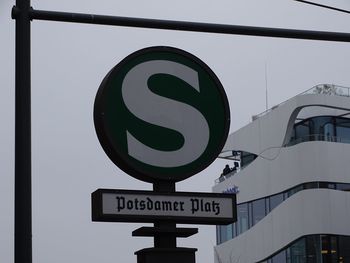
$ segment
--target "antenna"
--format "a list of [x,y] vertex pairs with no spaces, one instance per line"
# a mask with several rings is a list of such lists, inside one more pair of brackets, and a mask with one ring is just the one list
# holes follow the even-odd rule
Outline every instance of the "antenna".
[[266,110],[268,110],[268,86],[267,71],[267,63],[265,60],[265,96]]

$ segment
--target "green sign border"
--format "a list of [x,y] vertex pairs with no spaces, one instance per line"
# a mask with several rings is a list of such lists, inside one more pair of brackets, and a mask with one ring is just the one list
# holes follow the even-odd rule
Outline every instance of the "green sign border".
[[[162,46],[143,48],[135,52],[126,57],[119,63],[106,75],[99,88],[95,99],[94,110],[94,122],[97,135],[102,147],[107,155],[118,167],[131,176],[140,180],[152,183],[161,181],[178,182],[198,173],[203,170],[215,160],[221,151],[226,141],[228,135],[230,123],[230,112],[227,97],[223,87],[219,80],[212,70],[203,62],[198,58],[187,52],[177,48]],[[182,167],[168,168],[157,167],[142,163],[127,154],[120,142],[116,138],[120,124],[129,122],[123,119],[121,112],[126,109],[125,105],[119,105],[115,104],[115,94],[116,88],[120,83],[120,78],[123,79],[128,71],[140,62],[136,62],[140,57],[144,61],[148,61],[156,59],[162,59],[171,60],[178,62],[179,58],[188,66],[199,70],[204,73],[206,78],[203,83],[209,83],[216,88],[217,99],[222,103],[222,108],[213,109],[213,111],[221,111],[220,119],[221,130],[217,136],[215,145],[209,140],[209,145],[201,156],[196,160]],[[205,100],[211,101],[213,96],[206,96]],[[210,138],[213,131],[210,129]],[[215,130],[220,129],[220,127],[215,127]],[[138,118],[134,116],[134,120]],[[203,161],[198,162],[199,159]]]

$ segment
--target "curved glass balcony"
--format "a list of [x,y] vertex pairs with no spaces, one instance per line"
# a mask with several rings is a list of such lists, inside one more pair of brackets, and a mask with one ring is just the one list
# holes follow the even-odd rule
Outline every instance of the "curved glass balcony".
[[286,146],[291,146],[300,143],[308,141],[324,141],[346,143],[350,143],[350,119],[345,117],[335,116],[319,116],[315,117],[309,118],[295,124],[293,130],[291,138],[289,142]]

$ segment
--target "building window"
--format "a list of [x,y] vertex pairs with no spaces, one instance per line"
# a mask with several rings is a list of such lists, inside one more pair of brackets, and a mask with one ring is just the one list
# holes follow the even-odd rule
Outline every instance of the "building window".
[[265,199],[264,197],[265,203],[265,215],[266,215],[271,211],[270,206],[270,197],[266,197]]
[[336,189],[339,190],[346,191],[350,191],[350,184],[342,183],[337,183],[336,185]]
[[226,226],[225,225],[226,233],[226,240],[232,239],[233,237],[233,226],[234,225],[230,224]]
[[286,248],[279,251],[274,255],[263,261],[259,262],[260,263],[330,263],[350,263],[350,236],[322,235],[309,235],[299,239],[292,243]]
[[306,263],[306,249],[305,238],[301,238],[293,244],[292,244],[288,250],[291,252],[289,254],[290,256],[288,263]]
[[298,185],[300,186],[297,186],[293,188],[288,191],[287,192],[287,198],[302,190],[303,190],[303,185]]
[[333,263],[337,263],[338,261],[338,257],[337,240],[337,236],[323,235],[321,237],[322,249],[321,247],[322,262]]
[[320,116],[318,117],[313,117],[295,124],[291,137],[289,145],[294,145],[301,142],[318,140],[316,141],[328,141],[335,142],[350,143],[350,120],[349,118],[330,116]]
[[283,250],[276,255],[272,257],[272,263],[287,263],[286,258],[286,252],[287,251]]
[[309,122],[307,121],[300,123],[299,124],[295,126],[295,137],[298,141],[302,142],[307,141],[311,140],[310,139],[311,130],[310,132]]
[[319,188],[319,182],[307,182],[309,183],[304,183],[303,185],[303,189],[312,189]]
[[325,141],[334,141],[335,136],[334,125],[331,123],[326,123],[323,128],[323,132],[322,133],[325,137]]
[[339,262],[348,263],[350,262],[350,237],[348,236],[339,236],[338,243],[339,248],[339,252],[338,257],[339,255]]
[[266,214],[265,215],[266,210],[265,205],[265,199],[259,199],[257,200],[252,202],[252,225],[254,225],[260,221],[260,220],[264,218]]
[[249,223],[248,216],[248,204],[246,203],[244,203],[237,206],[237,235],[238,235],[248,230]]
[[281,203],[283,202],[283,195],[282,193],[280,194],[274,195],[270,197],[270,211],[271,211],[277,206]]
[[340,142],[350,143],[350,123],[349,119],[341,118],[337,118],[336,121],[336,135],[339,139],[340,137]]
[[246,166],[252,162],[256,159],[257,155],[252,153],[241,151],[241,162],[240,164],[241,168],[242,168]]
[[321,252],[320,236],[318,235],[311,235],[306,237],[306,253],[307,263],[317,263],[321,262],[321,255],[320,250]]
[[220,226],[217,225],[216,228],[216,241],[217,245],[221,244],[220,230]]
[[226,226],[219,226],[220,232],[220,236],[219,234],[220,238],[220,243],[222,243],[228,240],[227,237],[227,233]]
[[336,185],[334,183],[324,182],[319,182],[319,188],[334,189],[336,189]]

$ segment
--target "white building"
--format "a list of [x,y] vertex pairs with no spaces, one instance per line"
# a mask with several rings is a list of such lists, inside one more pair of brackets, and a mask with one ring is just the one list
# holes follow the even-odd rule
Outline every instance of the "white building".
[[240,163],[240,167],[219,178],[213,188],[213,192],[237,192],[237,211],[238,221],[230,225],[217,227],[217,245],[215,249],[215,263],[251,263],[256,262],[279,263],[317,263],[350,262],[350,100],[348,88],[331,85],[319,85],[255,117],[251,123],[230,135],[221,156],[232,160],[227,161],[233,167],[233,159]]

